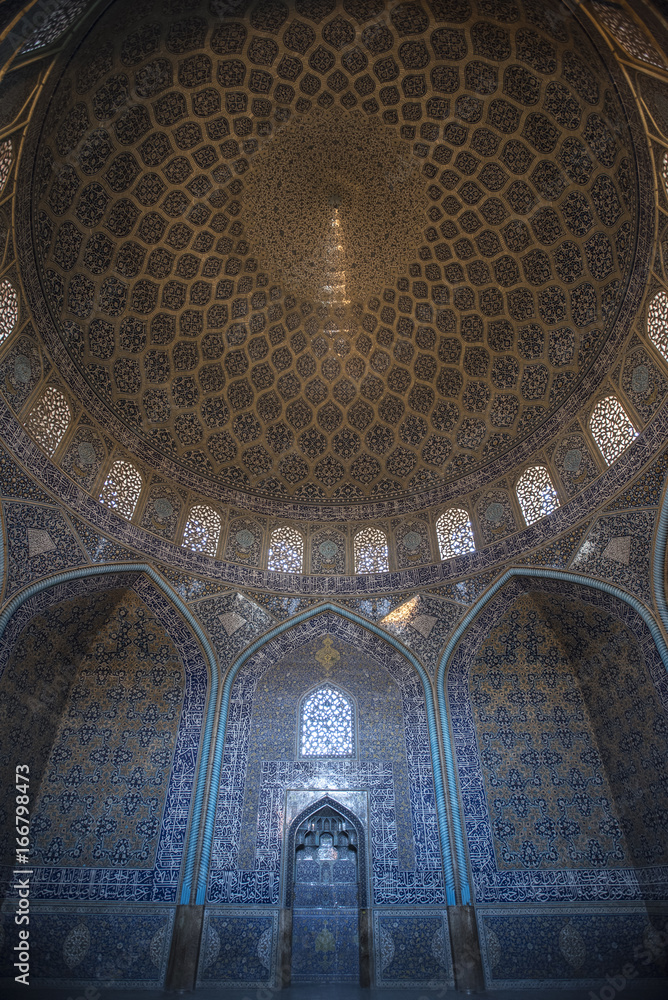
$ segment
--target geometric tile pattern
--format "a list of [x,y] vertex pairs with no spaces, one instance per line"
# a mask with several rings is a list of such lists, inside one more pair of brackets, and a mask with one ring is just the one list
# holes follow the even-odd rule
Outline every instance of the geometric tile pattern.
[[477,909],[478,921],[486,984],[489,989],[504,989],[561,987],[574,989],[592,987],[597,991],[604,978],[608,988],[624,989],[630,980],[626,966],[633,968],[631,979],[661,979],[665,974],[665,947],[659,932],[665,932],[668,915],[650,914],[643,908],[632,906],[617,909],[586,906],[574,910],[567,907],[527,906],[520,910],[500,907]]
[[[118,818],[119,829],[132,822],[133,810],[141,810],[140,799],[145,798],[152,814],[141,822],[143,837],[151,840],[150,864],[140,858],[106,860],[103,867],[81,867],[80,862],[50,860],[32,876],[31,894],[34,899],[95,899],[174,902],[184,844],[207,685],[207,672],[198,643],[176,611],[143,575],[123,574],[114,576],[71,581],[37,594],[21,606],[8,625],[0,652],[0,664],[6,665],[2,685],[13,684],[12,652],[26,642],[28,651],[34,648],[34,670],[45,670],[45,659],[40,647],[40,636],[51,634],[32,625],[48,616],[50,630],[60,622],[58,608],[64,606],[69,609],[62,619],[63,626],[71,628],[85,615],[91,593],[98,602],[116,587],[125,588],[129,608],[135,604],[138,616],[165,630],[166,646],[175,645],[186,678],[173,693],[177,698],[176,734],[165,745],[171,764],[167,783],[154,783],[160,769],[162,748],[156,748],[149,769],[131,766],[119,727],[120,746],[115,750],[104,741],[96,749],[100,761],[85,763],[86,740],[80,741],[80,765],[70,767],[69,758],[55,766],[67,771],[75,785],[88,778],[86,772],[103,766],[106,755],[129,786],[124,799],[95,807],[85,798],[97,825],[86,832],[90,822],[85,813],[65,836],[79,838],[84,845],[86,836],[110,836],[102,827]],[[148,716],[156,710],[147,707],[137,739],[151,744],[159,730]],[[83,652],[90,658],[90,633],[82,628]],[[135,650],[140,664],[149,646],[139,641]],[[115,613],[120,616],[119,625],[126,619],[123,601]],[[62,654],[67,665],[72,646],[66,644]],[[149,805],[156,794],[164,804],[157,808]],[[108,711],[113,713],[114,691],[111,687]],[[93,738],[87,750],[91,753],[100,741]],[[45,710],[38,702],[31,710],[39,714]],[[53,821],[57,827],[68,821],[59,816]],[[69,699],[76,698],[76,684],[70,688]],[[41,834],[36,830],[35,845],[39,847]],[[113,734],[114,726],[108,721],[105,728]],[[89,723],[85,735],[95,736]],[[109,669],[102,664],[97,669],[104,673]],[[152,669],[161,671],[157,659]],[[101,654],[93,648],[93,657]]]
[[[173,908],[141,905],[135,902],[131,906],[61,906],[41,903],[30,907],[30,942],[35,944],[35,955],[31,959],[31,979],[42,988],[53,987],[77,989],[96,988],[103,982],[110,987],[159,989],[164,981],[175,912]],[[6,943],[15,939],[13,914],[5,913],[0,918],[4,925]],[[5,946],[0,975],[13,978],[11,951]]]
[[208,987],[219,986],[228,988],[249,989],[273,986],[273,971],[276,966],[276,954],[278,923],[278,913],[231,908],[221,912],[214,907],[206,907],[199,960],[198,983]]
[[650,510],[632,512],[604,517],[595,522],[571,563],[571,569],[603,579],[614,578],[616,584],[635,594],[648,605],[652,605],[651,575],[650,564],[656,511]]
[[390,910],[374,911],[374,938],[377,985],[396,988],[425,988],[437,983],[453,988],[454,984],[448,925],[446,911],[413,910],[399,910],[394,912]]
[[87,561],[75,535],[61,512],[57,509],[31,505],[5,502],[4,513],[7,536],[7,580],[5,596],[8,597],[20,588],[30,583],[35,579],[75,566],[81,565]]
[[[93,49],[76,55],[53,94],[41,104],[48,121],[36,154],[35,242],[44,293],[59,324],[58,365],[114,436],[137,435],[146,458],[208,477],[249,495],[328,502],[410,495],[503,458],[574,394],[589,396],[586,374],[603,347],[618,314],[634,259],[628,251],[639,207],[632,193],[633,149],[621,105],[606,68],[573,17],[554,24],[534,18],[530,29],[490,5],[479,23],[468,5],[458,11],[459,28],[443,27],[440,12],[409,8],[384,18],[378,39],[368,23],[357,43],[355,21],[369,22],[368,7],[355,2],[337,5],[308,25],[288,11],[212,24],[207,3],[192,4],[186,21],[177,10],[147,24],[115,9],[113,33],[103,21],[95,27]],[[321,269],[293,271],[306,246],[316,259],[338,254],[349,291]],[[344,177],[362,159],[364,181],[351,199]],[[332,226],[340,221],[341,234],[330,247]]]
[[[371,856],[373,897],[376,905],[443,903],[444,890],[431,768],[429,757],[423,692],[411,667],[403,657],[359,627],[333,614],[325,613],[295,627],[267,644],[243,665],[233,684],[216,819],[208,898],[210,902],[278,904],[283,841],[283,805],[286,788],[310,788],[335,789],[369,789],[371,804],[368,833]],[[394,735],[392,753],[384,749],[381,717],[360,736],[360,761],[296,761],[296,704],[300,695],[314,685],[323,672],[337,682],[340,667],[343,687],[359,686],[350,669],[379,671],[382,666],[389,674],[382,687],[400,692],[397,722],[404,737]],[[330,637],[341,659],[331,666],[331,674],[313,658],[324,637]],[[281,687],[287,685],[285,705],[277,702],[269,672],[282,662]],[[254,707],[265,699],[272,707],[271,730],[254,715]],[[409,866],[398,852],[398,843],[404,852],[411,843],[415,859]],[[252,735],[256,726],[269,742],[266,750]],[[300,662],[314,663],[309,674],[300,679]],[[407,798],[398,779],[405,766]],[[396,747],[402,744],[406,747],[403,768]],[[357,648],[360,668],[346,650]],[[295,687],[294,711],[290,712],[291,687]],[[374,717],[379,708],[370,704],[366,714]],[[398,838],[399,825],[408,824],[404,834]],[[244,848],[244,836],[257,838]],[[355,696],[363,697],[364,684]],[[359,711],[360,725],[366,713]]]
[[359,951],[358,936],[359,910],[340,907],[328,911],[321,908],[294,908],[293,915],[292,963],[292,981],[296,983],[324,983],[331,982],[359,984]]
[[464,613],[464,609],[456,604],[437,599],[426,594],[421,593],[395,609],[380,621],[382,627],[393,633],[417,655],[425,665],[437,664],[439,652]]
[[[666,840],[660,805],[655,820],[656,796],[663,799],[661,770],[665,765],[665,714],[668,706],[668,679],[647,626],[629,606],[598,590],[543,579],[534,583],[511,581],[481,610],[451,657],[447,686],[476,902],[501,902],[510,891],[516,901],[663,898],[668,865],[657,846]],[[638,691],[618,722],[619,701],[597,707],[587,683],[588,671],[619,672],[619,662],[628,664],[628,679],[621,677],[618,695],[624,702],[623,690]],[[634,785],[642,791],[638,800],[630,803],[620,763],[630,759],[621,749],[639,728],[647,731],[646,762],[634,764]],[[528,591],[536,592],[538,603],[528,615],[526,640],[517,631],[517,620]],[[555,665],[564,657],[575,679],[559,698],[554,698],[563,670]],[[597,787],[603,788],[606,774],[613,795],[601,798],[603,813],[598,821],[592,820]],[[580,826],[591,830],[584,852],[572,856]],[[517,673],[512,692],[495,707],[505,682]],[[574,735],[592,725],[596,740]],[[608,840],[608,858],[594,845]],[[601,779],[594,778],[602,754]],[[500,664],[493,638],[502,652]],[[566,850],[564,838],[574,844]],[[548,852],[538,860],[535,852]],[[601,680],[607,692],[611,683]],[[477,671],[481,684],[473,683]]]

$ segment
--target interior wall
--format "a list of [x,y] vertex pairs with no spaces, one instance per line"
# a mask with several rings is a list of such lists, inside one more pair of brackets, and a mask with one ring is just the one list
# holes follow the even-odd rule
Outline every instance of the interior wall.
[[[551,981],[556,985],[600,979],[634,959],[634,950],[666,923],[665,862],[668,850],[668,811],[665,807],[668,748],[665,672],[642,620],[626,606],[586,588],[560,589],[554,582],[541,589],[512,584],[485,608],[475,630],[479,641],[462,644],[452,664],[448,684],[454,727],[471,863],[488,984],[524,984]],[[637,970],[640,976],[659,976],[663,958],[659,954]],[[527,945],[539,936],[546,943],[539,951]]]
[[[206,685],[206,673],[195,643],[187,638],[174,610],[145,579],[134,577],[121,586],[101,587],[99,581],[76,581],[28,601],[6,638],[7,660],[0,682],[0,705],[15,739],[7,744],[3,761],[7,803],[13,802],[13,764],[23,761],[30,766],[31,804],[31,982],[78,986],[106,981],[125,985],[160,986],[164,978]],[[11,881],[12,855],[6,857],[5,882]],[[3,974],[14,977],[8,953]],[[13,920],[13,910],[2,919]]]
[[[256,979],[245,978],[238,960],[239,935],[230,958],[217,945],[231,921],[248,921],[248,969],[257,968],[261,920],[268,923],[284,904],[285,852],[286,832],[295,816],[325,793],[360,818],[366,832],[374,926],[375,984],[380,985],[417,985],[431,981],[452,983],[452,974],[442,865],[426,719],[424,691],[408,661],[372,634],[335,615],[324,614],[287,632],[280,641],[272,641],[240,668],[232,690],[210,874],[206,923],[217,935],[204,938],[200,969],[201,984],[249,987],[274,981],[276,956],[266,955],[266,971]],[[301,697],[325,681],[336,685],[355,698],[358,724],[358,753],[351,759],[298,758],[297,749],[298,710]],[[315,945],[320,928],[315,915],[312,933],[296,947],[313,950],[313,981],[327,978]]]

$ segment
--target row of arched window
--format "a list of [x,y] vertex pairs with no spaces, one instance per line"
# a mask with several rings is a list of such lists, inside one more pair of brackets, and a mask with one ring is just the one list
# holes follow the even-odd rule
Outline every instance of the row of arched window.
[[[593,409],[589,423],[591,433],[607,465],[611,464],[628,446],[637,435],[636,429],[618,398],[612,392],[600,400]],[[53,454],[72,421],[72,412],[63,391],[48,385],[29,414],[26,427],[47,453]],[[516,482],[515,493],[525,521],[528,526],[559,507],[559,497],[547,468],[542,463],[527,468]],[[111,465],[100,494],[100,501],[128,519],[132,519],[143,484],[142,476],[131,462],[120,458]],[[469,513],[463,508],[451,508],[443,513],[435,523],[441,560],[476,550]],[[205,503],[192,506],[184,531],[182,545],[197,552],[215,555],[222,526],[221,516]],[[380,527],[367,527],[360,530],[354,537],[355,572],[364,574],[383,572],[389,569],[387,536]],[[282,526],[271,533],[267,568],[285,572],[303,572],[304,538],[296,528]]]

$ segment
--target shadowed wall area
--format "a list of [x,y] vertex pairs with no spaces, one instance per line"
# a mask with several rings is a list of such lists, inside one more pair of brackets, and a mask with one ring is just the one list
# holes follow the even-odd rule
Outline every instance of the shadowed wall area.
[[[179,869],[206,679],[202,663],[193,662],[194,646],[180,635],[175,612],[143,578],[123,579],[124,585],[103,589],[104,581],[73,581],[28,600],[9,627],[11,644],[0,682],[0,703],[9,740],[3,743],[4,802],[11,802],[15,760],[30,766],[31,823],[31,924],[36,954],[33,966],[40,978],[53,982],[103,979],[155,986],[163,975],[174,908],[170,906]],[[13,836],[7,835],[4,881],[11,877]],[[9,834],[15,818],[5,809],[2,828]],[[79,901],[75,910],[57,903],[63,900]],[[68,591],[77,595],[58,601]],[[7,929],[12,914],[4,913]]]
[[[619,602],[582,587],[564,589],[548,581],[546,590],[511,583],[480,613],[487,633],[464,641],[451,666],[448,688],[453,714],[460,719],[456,739],[477,904],[482,908],[490,980],[546,979],[545,954],[526,949],[526,935],[540,933],[552,946],[551,979],[590,978],[629,959],[654,926],[663,928],[667,914],[652,902],[661,898],[668,854],[668,737],[665,672],[640,618]],[[561,913],[538,903],[601,903],[597,908],[562,906]],[[519,904],[503,913],[487,904],[509,900]],[[657,975],[655,963],[643,975]]]

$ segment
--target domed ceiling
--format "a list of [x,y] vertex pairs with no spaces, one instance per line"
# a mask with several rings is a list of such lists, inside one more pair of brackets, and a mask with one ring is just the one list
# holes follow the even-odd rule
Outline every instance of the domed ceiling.
[[35,254],[42,287],[61,346],[55,357],[64,378],[118,440],[164,472],[212,496],[239,495],[332,503],[410,497],[492,465],[497,475],[525,459],[583,404],[604,371],[609,338],[627,293],[636,232],[635,166],[628,128],[608,71],[571,13],[548,0],[436,0],[385,5],[372,0],[192,4],[117,1],[73,54],[45,108],[32,191]]

